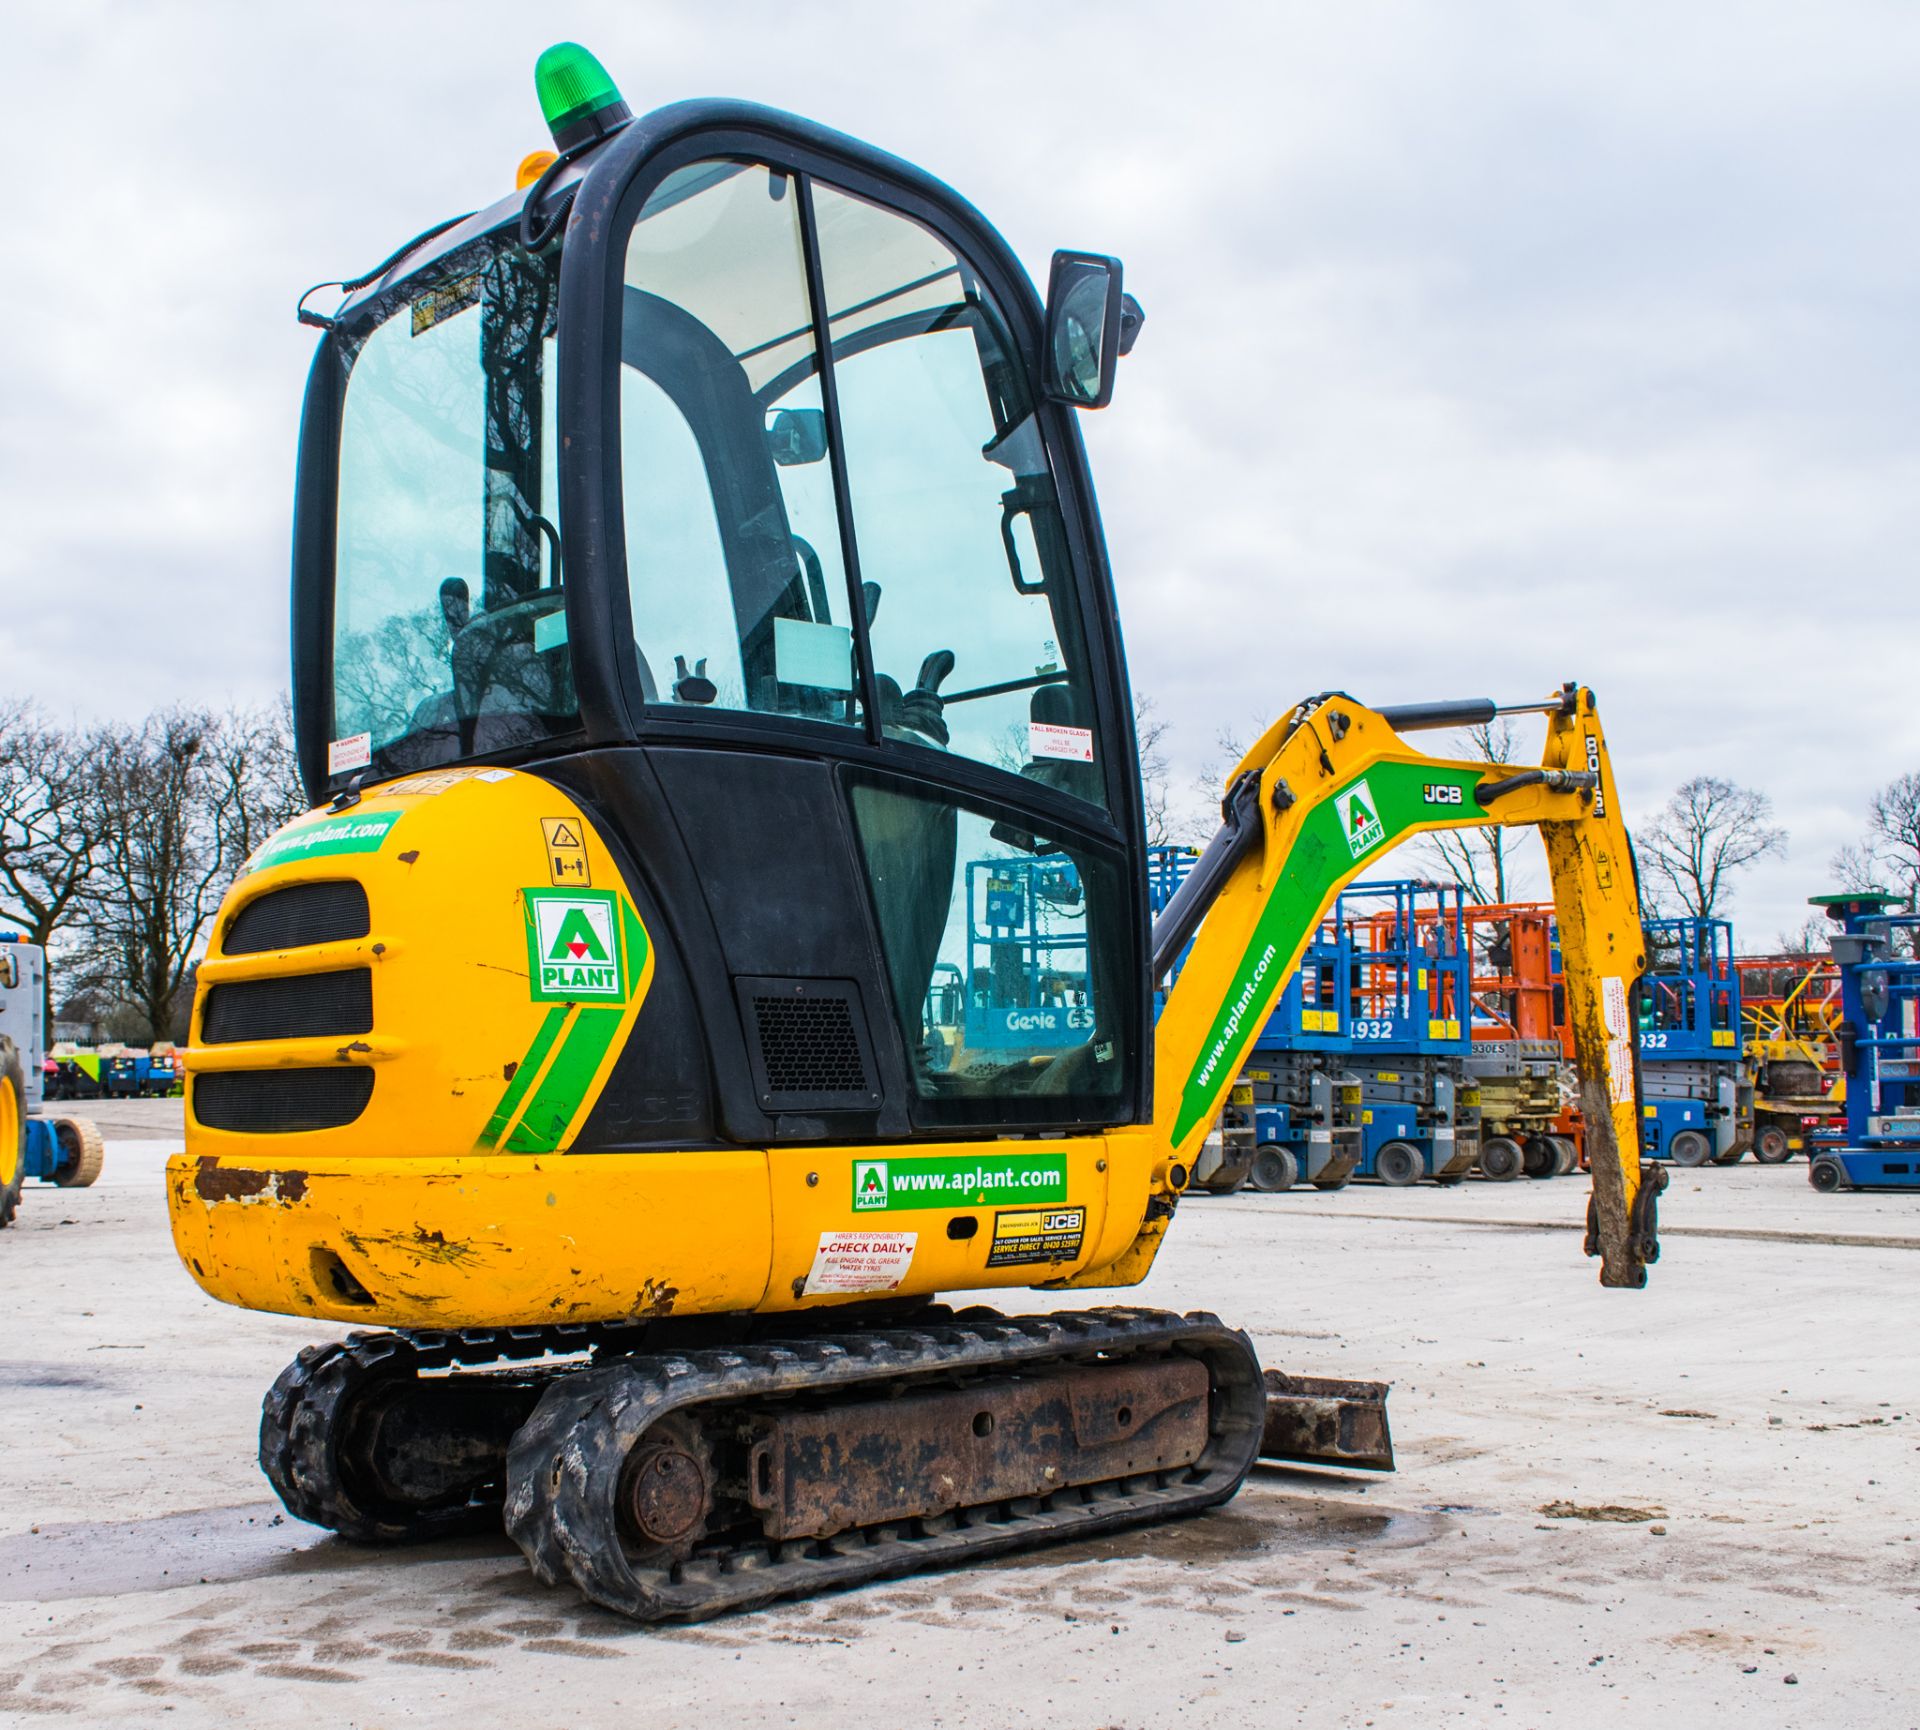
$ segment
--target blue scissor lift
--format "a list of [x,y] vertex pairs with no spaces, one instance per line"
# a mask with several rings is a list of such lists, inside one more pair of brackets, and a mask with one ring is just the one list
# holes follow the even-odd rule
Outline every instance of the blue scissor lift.
[[928,1059],[935,1068],[974,1071],[1005,1066],[1010,1051],[1029,1061],[1036,1046],[1066,1051],[1087,1041],[1095,1019],[1088,988],[1088,951],[1084,891],[1074,864],[1063,857],[977,859],[967,864],[965,970],[945,961],[936,965],[929,988],[924,1022],[930,1033]]
[[1729,921],[1688,917],[1644,919],[1650,966],[1643,982],[1638,1036],[1642,1095],[1642,1156],[1686,1166],[1736,1162],[1752,1143],[1752,1088],[1742,1048],[1739,979],[1732,960],[1732,933]]
[[1320,929],[1255,1044],[1246,1073],[1254,1083],[1259,1144],[1252,1175],[1256,1188],[1286,1188],[1298,1176],[1323,1187],[1337,1187],[1356,1174],[1400,1186],[1428,1176],[1442,1183],[1460,1182],[1474,1163],[1478,1141],[1459,1126],[1459,1079],[1471,1036],[1469,1009],[1471,969],[1459,886],[1384,879],[1350,885]]
[[1904,901],[1888,893],[1872,892],[1813,898],[1842,928],[1830,939],[1841,982],[1840,1053],[1846,1088],[1845,1146],[1820,1149],[1809,1165],[1809,1179],[1816,1189],[1828,1192],[1844,1188],[1920,1189],[1920,962],[1912,955],[1920,929],[1920,914],[1891,912]]
[[[1468,1009],[1471,974],[1461,892],[1456,886],[1393,880],[1354,884],[1315,933],[1259,1035],[1223,1117],[1225,1143],[1251,1129],[1254,1145],[1249,1178],[1258,1190],[1283,1190],[1300,1180],[1337,1188],[1356,1175],[1407,1184],[1427,1175],[1441,1182],[1458,1182],[1472,1166],[1478,1143],[1458,1125],[1459,1077],[1471,1039]],[[1162,909],[1191,866],[1192,855],[1179,848],[1150,849],[1149,879],[1154,908]],[[1228,1158],[1222,1168],[1231,1177],[1239,1162]]]

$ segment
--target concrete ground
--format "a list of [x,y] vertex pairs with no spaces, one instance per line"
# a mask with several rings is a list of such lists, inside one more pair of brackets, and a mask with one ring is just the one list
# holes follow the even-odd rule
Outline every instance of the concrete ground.
[[281,1516],[253,1462],[259,1395],[314,1327],[214,1306],[177,1269],[168,1240],[158,1171],[178,1136],[177,1102],[98,1108],[110,1139],[106,1175],[87,1192],[30,1186],[17,1228],[0,1239],[12,1316],[0,1352],[0,1722],[389,1726],[1041,1726],[1054,1730],[1172,1725],[1766,1727],[1920,1725],[1920,1562],[1912,1518],[1920,1477],[1920,1365],[1913,1348],[1920,1207],[1911,1197],[1815,1196],[1800,1164],[1678,1173],[1665,1210],[1668,1249],[1645,1293],[1602,1291],[1579,1251],[1582,1181],[1189,1200],[1140,1302],[1215,1310],[1250,1330],[1266,1363],[1304,1372],[1389,1377],[1400,1471],[1387,1479],[1262,1468],[1226,1510],[1182,1524],[681,1629],[639,1630],[535,1583],[505,1540],[383,1554],[354,1549]]

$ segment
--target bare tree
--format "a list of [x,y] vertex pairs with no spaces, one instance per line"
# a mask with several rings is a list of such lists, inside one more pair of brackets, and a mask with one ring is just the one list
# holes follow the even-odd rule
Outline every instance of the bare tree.
[[1170,769],[1164,746],[1169,723],[1158,717],[1154,700],[1148,695],[1136,693],[1134,697],[1134,721],[1147,843],[1151,845],[1168,844],[1175,839],[1171,808]]
[[1643,891],[1656,909],[1705,919],[1724,911],[1730,897],[1734,875],[1763,857],[1785,853],[1787,832],[1773,822],[1770,797],[1716,776],[1695,776],[1682,783],[1652,822],[1634,836],[1643,879]]
[[135,727],[107,728],[98,738],[92,787],[99,867],[98,892],[89,899],[87,952],[93,979],[113,996],[137,1009],[155,1038],[174,1032],[196,956],[227,887],[251,853],[287,816],[304,807],[292,770],[292,746],[283,708],[276,710],[169,710]]
[[1808,915],[1797,928],[1778,934],[1772,953],[1781,956],[1824,956],[1830,949],[1829,937],[1835,926],[1821,913],[1815,912]]
[[76,917],[97,866],[97,837],[86,792],[90,742],[85,734],[52,724],[36,706],[18,701],[0,704],[0,920],[17,927],[28,941],[45,946]]
[[[1470,900],[1481,905],[1506,904],[1512,894],[1512,867],[1517,837],[1497,824],[1480,828],[1440,831],[1424,837],[1419,849],[1430,865],[1461,886]],[[1511,722],[1503,717],[1465,729],[1464,745],[1456,755],[1501,766],[1512,761],[1518,738]]]
[[272,706],[237,708],[219,717],[208,743],[212,784],[209,789],[231,866],[235,870],[280,827],[309,808],[297,766],[290,700],[284,693]]
[[1839,848],[1830,860],[1830,870],[1842,889],[1851,891],[1890,890],[1905,895],[1911,905],[1920,891],[1920,774],[1907,773],[1875,792],[1869,801],[1867,830],[1860,843]]

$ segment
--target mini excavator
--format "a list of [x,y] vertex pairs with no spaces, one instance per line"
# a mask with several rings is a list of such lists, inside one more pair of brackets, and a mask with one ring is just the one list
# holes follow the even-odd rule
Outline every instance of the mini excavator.
[[[301,1352],[265,1397],[260,1459],[290,1512],[358,1541],[397,1542],[504,1523],[539,1576],[639,1620],[684,1619],[1197,1511],[1231,1498],[1259,1454],[1391,1463],[1359,1385],[1264,1374],[1248,1338],[1212,1316],[1107,1306],[1013,1314],[938,1305],[941,1292],[1119,1289],[1145,1278],[1253,1036],[1339,888],[1415,831],[1538,825],[1552,869],[1594,1178],[1587,1245],[1607,1286],[1644,1284],[1660,1174],[1639,1164],[1631,998],[1644,964],[1633,863],[1593,696],[1573,684],[1543,700],[1544,760],[1524,771],[1424,756],[1406,736],[1488,719],[1488,701],[1373,709],[1338,692],[1300,702],[1251,749],[1225,789],[1221,826],[1173,903],[1152,919],[1130,694],[1107,558],[1076,415],[1105,406],[1142,318],[1112,257],[1056,253],[1044,304],[1001,236],[946,185],[860,142],[765,107],[701,100],[634,117],[595,58],[566,43],[542,55],[535,78],[555,148],[524,161],[510,197],[426,231],[301,321],[321,332],[304,402],[294,531],[293,666],[299,765],[314,808],[263,844],[229,893],[197,983],[185,1152],[168,1167],[171,1228],[185,1267],[218,1300],[361,1329]],[[1026,919],[1047,921],[1049,963],[988,1040],[949,1037]],[[1156,1026],[1153,986],[1187,955]]]

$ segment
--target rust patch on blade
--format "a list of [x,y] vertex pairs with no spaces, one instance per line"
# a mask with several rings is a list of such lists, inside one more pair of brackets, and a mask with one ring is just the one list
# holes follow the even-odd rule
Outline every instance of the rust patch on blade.
[[196,1194],[207,1203],[244,1203],[264,1201],[270,1203],[293,1204],[305,1199],[310,1174],[301,1170],[262,1170],[222,1165],[216,1157],[203,1155],[198,1159],[194,1185]]

